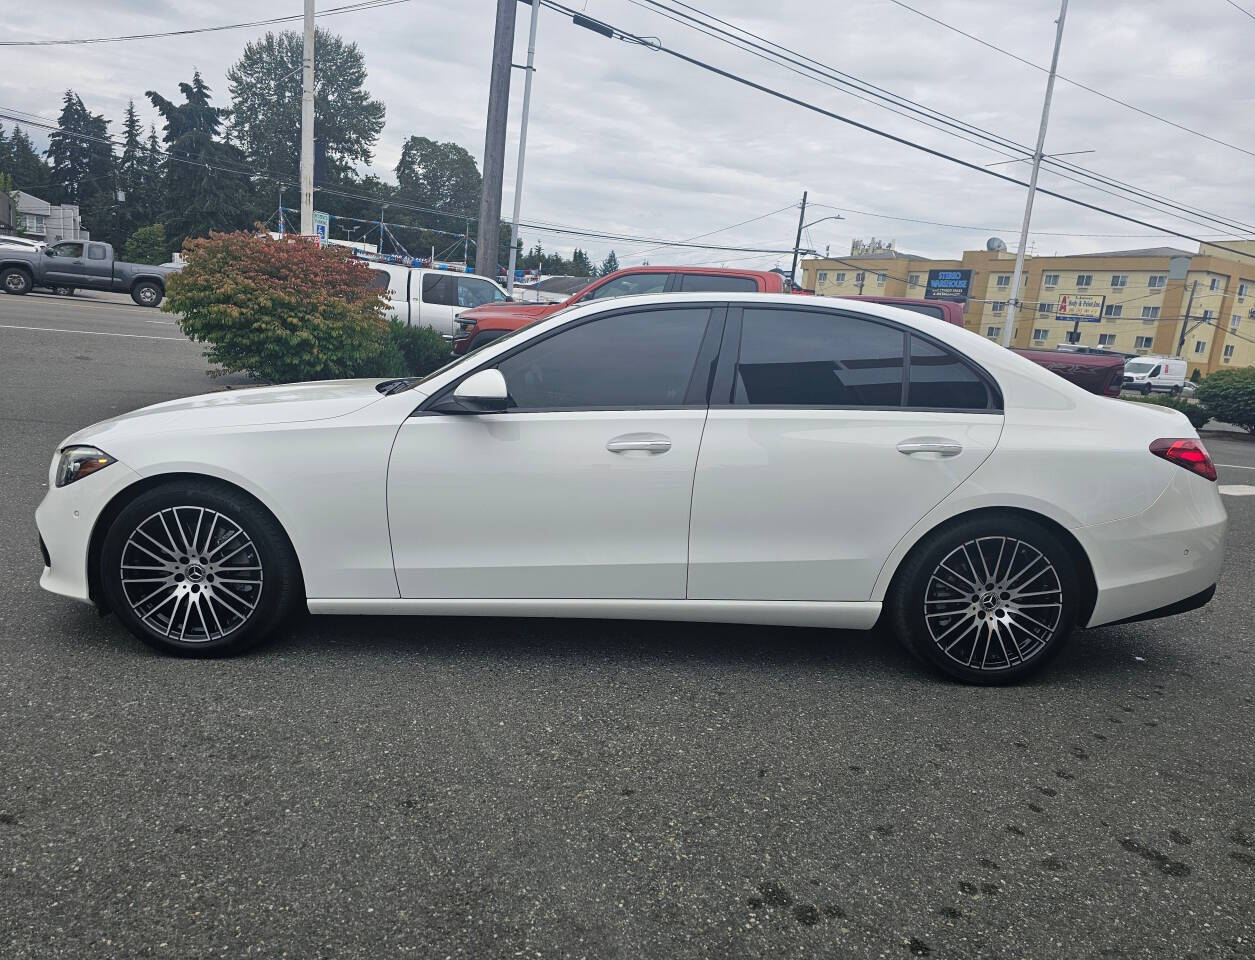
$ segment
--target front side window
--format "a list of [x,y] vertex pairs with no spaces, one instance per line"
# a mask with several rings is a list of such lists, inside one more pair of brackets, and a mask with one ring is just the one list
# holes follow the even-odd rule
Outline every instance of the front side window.
[[[751,277],[718,275],[686,274],[681,276],[678,290],[684,292],[757,292],[758,288],[757,282]],[[821,275],[821,283],[826,277],[826,272]]]
[[907,405],[916,408],[955,409],[987,409],[989,405],[989,392],[983,380],[972,368],[952,353],[913,334],[911,341],[908,394]]
[[602,318],[562,330],[505,358],[497,366],[506,380],[513,410],[530,410],[675,407],[683,405],[710,314],[707,308],[645,310]]
[[74,259],[83,257],[84,244],[76,242],[61,243],[49,248],[49,252],[59,258]]
[[458,295],[457,278],[450,274],[428,273],[422,275],[422,301],[427,304],[447,306],[458,306]]
[[460,276],[456,278],[457,292],[457,306],[464,308],[472,308],[506,299],[494,284],[481,278]]
[[656,294],[665,292],[668,275],[661,273],[639,274],[628,274],[609,281],[596,288],[582,298],[582,302],[636,295]]
[[898,407],[902,403],[905,339],[903,332],[887,325],[845,315],[816,311],[746,308],[743,313],[741,345],[735,374],[733,402],[738,404],[801,407],[819,406]]

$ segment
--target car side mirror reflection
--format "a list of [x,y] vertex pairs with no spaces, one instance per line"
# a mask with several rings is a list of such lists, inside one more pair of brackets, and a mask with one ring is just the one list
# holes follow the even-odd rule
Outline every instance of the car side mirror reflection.
[[487,368],[476,372],[462,381],[454,390],[451,399],[453,403],[443,403],[438,408],[445,412],[461,412],[474,413],[499,412],[507,409],[508,401],[508,391],[505,378],[497,368]]

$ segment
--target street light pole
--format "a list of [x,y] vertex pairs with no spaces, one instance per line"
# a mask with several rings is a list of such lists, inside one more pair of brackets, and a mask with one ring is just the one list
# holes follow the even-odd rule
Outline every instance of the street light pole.
[[302,71],[303,75],[302,98],[300,162],[300,231],[302,235],[312,235],[314,231],[313,217],[314,119],[314,90],[315,0],[304,0],[304,33]]
[[1040,168],[1042,160],[1051,103],[1068,4],[1068,0],[1062,0],[1057,24],[1056,37],[1046,87],[1038,136],[1032,160],[1032,169],[1018,246],[1007,315],[1000,340],[1003,347],[1010,347],[1016,319],[1018,299],[1028,235]]
[[804,191],[800,207],[798,226],[796,235],[791,268],[789,276],[791,289],[796,287],[796,272],[799,256],[801,238],[804,225],[804,221],[808,192]]
[[523,97],[516,177],[514,185],[514,200],[510,248],[509,252],[507,278],[507,291],[512,297],[514,285],[525,156],[531,89],[534,70],[533,64],[540,4],[539,0],[527,0],[531,6],[531,12]]

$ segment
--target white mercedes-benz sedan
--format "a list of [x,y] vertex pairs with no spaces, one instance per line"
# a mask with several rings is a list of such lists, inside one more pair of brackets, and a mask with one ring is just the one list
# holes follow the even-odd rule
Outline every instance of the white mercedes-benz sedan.
[[420,380],[326,382],[220,392],[155,405],[80,430],[57,448],[37,520],[44,552],[43,587],[112,611],[140,639],[170,653],[214,655],[238,652],[263,639],[300,603],[316,614],[414,614],[640,618],[869,629],[882,619],[918,657],[955,678],[984,684],[1020,679],[1054,658],[1073,629],[1184,612],[1210,600],[1219,573],[1226,522],[1210,457],[1183,414],[1169,409],[1092,395],[974,333],[895,307],[812,296],[681,294],[641,297],[573,308],[524,328]]

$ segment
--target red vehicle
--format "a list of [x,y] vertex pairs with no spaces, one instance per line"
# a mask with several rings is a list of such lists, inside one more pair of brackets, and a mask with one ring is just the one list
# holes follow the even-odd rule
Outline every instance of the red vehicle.
[[[1125,359],[1123,355],[1112,353],[1079,353],[1038,349],[1012,348],[1014,352],[1048,369],[1093,394],[1118,397],[1122,388]],[[896,306],[936,318],[963,327],[963,307],[957,302],[871,296],[855,296],[847,299],[863,300]]]
[[594,280],[565,301],[555,304],[525,304],[513,302],[480,306],[457,314],[453,352],[460,355],[539,319],[546,317],[575,304],[622,296],[680,292],[747,292],[780,293],[785,291],[781,274],[765,271],[679,266],[643,266],[623,269]]

